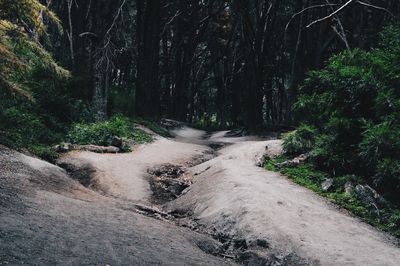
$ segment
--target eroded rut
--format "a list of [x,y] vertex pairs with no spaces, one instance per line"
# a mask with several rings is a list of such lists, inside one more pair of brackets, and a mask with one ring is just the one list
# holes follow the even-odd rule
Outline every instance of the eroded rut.
[[[285,258],[279,258],[273,255],[265,257],[265,251],[269,248],[268,242],[262,239],[258,239],[252,243],[247,243],[245,239],[234,238],[234,236],[224,235],[215,230],[209,230],[198,222],[192,215],[192,211],[160,211],[160,209],[165,209],[164,204],[180,197],[185,190],[189,188],[193,181],[194,176],[199,175],[212,168],[208,167],[201,172],[192,174],[188,168],[199,165],[218,156],[218,150],[227,145],[223,143],[213,143],[208,145],[212,150],[204,152],[204,155],[195,157],[181,165],[176,165],[168,163],[149,168],[147,171],[151,188],[153,192],[152,203],[156,204],[157,208],[145,206],[134,206],[144,215],[170,222],[180,227],[188,228],[193,231],[213,238],[216,242],[208,241],[199,241],[196,243],[199,248],[206,253],[226,259],[231,259],[241,264],[250,265],[285,265]],[[259,252],[264,254],[260,257]]]
[[[144,215],[170,222],[178,226],[188,228],[193,231],[213,238],[217,242],[205,241],[200,241],[196,243],[199,248],[206,253],[235,261],[240,264],[249,265],[310,265],[309,261],[305,260],[293,253],[283,256],[274,253],[270,248],[268,241],[264,239],[256,239],[250,242],[245,239],[234,236],[221,233],[215,227],[211,230],[194,218],[192,210],[178,210],[168,211],[165,204],[178,198],[188,189],[193,182],[194,177],[202,174],[211,169],[210,165],[200,172],[191,173],[188,168],[196,166],[215,158],[219,155],[218,151],[230,144],[213,142],[207,145],[213,150],[204,153],[204,156],[198,156],[187,162],[182,165],[166,164],[153,167],[148,169],[149,179],[153,193],[152,203],[156,204],[157,208],[140,206],[143,216]],[[166,211],[159,211],[163,209]]]

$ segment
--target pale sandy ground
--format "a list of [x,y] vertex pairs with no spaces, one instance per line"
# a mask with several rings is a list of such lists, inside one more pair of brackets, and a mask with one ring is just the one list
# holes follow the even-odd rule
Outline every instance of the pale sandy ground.
[[325,265],[400,265],[400,249],[396,247],[388,236],[338,210],[321,197],[311,191],[299,186],[277,173],[269,172],[255,166],[256,159],[263,154],[267,145],[269,154],[278,154],[282,148],[279,140],[261,141],[248,140],[244,138],[224,138],[222,132],[214,135],[209,139],[231,143],[232,144],[219,151],[221,155],[192,169],[193,173],[202,173],[196,177],[195,183],[190,187],[185,195],[169,205],[170,208],[194,210],[194,216],[200,220],[202,224],[229,235],[239,236],[247,240],[258,239],[265,239],[278,253],[287,254],[294,252],[301,257],[309,259],[311,263]]
[[[83,153],[75,156],[91,159],[105,170],[100,174],[106,177],[107,185],[112,184],[110,190],[114,195],[89,190],[68,176],[64,170],[48,163],[10,150],[0,145],[0,265],[97,265],[101,266],[132,265],[233,265],[234,262],[205,253],[200,247],[219,246],[218,242],[209,237],[175,225],[170,222],[150,218],[135,211],[136,201],[129,199],[138,199],[145,202],[149,193],[141,172],[148,164],[178,160],[184,152],[186,157],[196,153],[196,147],[177,144],[172,146],[180,148],[175,152],[168,153],[172,143],[166,140],[160,140],[150,145],[141,147],[131,154],[119,155],[103,155]],[[144,160],[137,159],[136,155]],[[121,198],[114,196],[120,194]],[[123,173],[122,177],[117,173]]]
[[400,249],[392,243],[390,237],[343,213],[312,192],[293,183],[279,174],[266,171],[255,166],[255,160],[264,153],[266,145],[270,154],[280,153],[280,142],[276,140],[267,141],[249,137],[225,138],[225,132],[220,132],[207,138],[205,132],[185,127],[172,132],[178,137],[173,140],[160,138],[151,144],[140,146],[129,154],[96,154],[88,152],[73,153],[64,159],[92,165],[96,170],[95,175],[101,188],[101,193],[86,188],[69,178],[63,170],[44,162],[1,148],[0,154],[0,265],[19,265],[23,264],[38,265],[220,265],[234,263],[205,253],[198,246],[199,241],[213,243],[211,238],[170,223],[143,216],[130,209],[135,203],[150,204],[151,193],[146,176],[146,168],[165,163],[184,163],[208,150],[208,143],[222,142],[230,144],[218,151],[220,156],[190,169],[195,176],[194,184],[186,190],[183,196],[165,206],[170,210],[182,210],[193,213],[193,217],[206,228],[214,228],[216,233],[223,233],[234,238],[243,238],[250,242],[255,239],[266,239],[273,253],[283,256],[294,253],[307,260],[309,264],[322,265],[400,265]]
[[96,176],[101,187],[108,195],[135,201],[148,201],[152,194],[148,180],[146,178],[146,170],[154,166],[167,163],[182,164],[194,157],[202,155],[209,148],[195,144],[179,142],[164,138],[158,137],[156,141],[150,144],[135,146],[133,153],[111,154],[98,154],[90,152],[72,152],[60,161],[72,162],[76,161],[88,163],[96,169]]

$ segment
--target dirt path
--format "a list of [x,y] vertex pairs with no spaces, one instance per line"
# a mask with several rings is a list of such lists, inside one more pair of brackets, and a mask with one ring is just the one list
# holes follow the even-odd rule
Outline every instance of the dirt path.
[[[63,169],[40,160],[16,152],[0,146],[0,265],[173,265],[235,265],[233,261],[215,255],[221,245],[209,236],[197,233],[189,229],[178,226],[149,209],[138,207],[139,200],[145,202],[150,193],[141,172],[148,164],[185,159],[202,152],[196,150],[197,146],[188,144],[182,145],[176,143],[175,147],[179,147],[176,152],[168,153],[171,143],[167,140],[159,140],[153,144],[141,147],[131,154],[113,156],[83,153],[73,154],[71,158],[80,165],[86,165],[88,160],[92,160],[95,165],[106,172],[91,173],[95,176],[99,175],[98,185],[104,186],[101,182],[105,181],[111,194],[86,188],[77,181],[70,178]],[[158,149],[160,145],[164,151]]]
[[262,240],[266,241],[270,249],[281,256],[291,258],[295,254],[302,259],[297,258],[293,260],[294,265],[302,264],[329,265],[399,265],[400,259],[400,249],[393,244],[388,236],[361,222],[343,213],[329,203],[323,198],[308,190],[293,183],[286,178],[277,173],[269,172],[255,166],[256,159],[264,152],[267,146],[269,154],[276,154],[280,152],[281,144],[279,140],[255,141],[248,138],[224,138],[222,132],[211,136],[210,140],[230,143],[232,144],[219,151],[220,155],[214,159],[192,168],[193,173],[200,173],[187,193],[167,207],[182,212],[188,211],[205,226],[223,234],[245,240],[249,243]]
[[[400,249],[393,244],[388,236],[343,213],[312,192],[293,183],[279,174],[266,171],[255,166],[256,161],[265,151],[266,145],[270,154],[278,154],[282,148],[278,140],[262,140],[250,137],[226,137],[226,132],[219,132],[210,136],[203,131],[183,127],[172,132],[177,136],[172,140],[159,137],[154,143],[137,147],[131,154],[98,154],[87,152],[71,153],[60,161],[84,169],[84,177],[90,176],[88,189],[72,179],[60,168],[36,159],[0,147],[0,264],[61,265],[211,265],[233,265],[235,261],[251,265],[399,265]],[[154,208],[147,170],[152,167],[167,163],[186,165],[190,162],[198,165],[187,169],[189,175],[193,177],[193,184],[178,198],[158,207],[163,213]],[[210,147],[222,147],[216,157],[201,164],[203,157],[210,155]]]
[[203,156],[208,149],[207,147],[191,143],[179,142],[159,137],[152,144],[136,146],[132,153],[114,154],[98,154],[90,152],[74,152],[61,159],[58,163],[69,163],[78,165],[85,164],[89,165],[94,168],[96,172],[95,176],[98,189],[102,190],[105,194],[124,199],[136,201],[148,202],[152,194],[148,180],[146,178],[146,170],[154,166],[167,163],[178,164],[182,164],[195,158]]

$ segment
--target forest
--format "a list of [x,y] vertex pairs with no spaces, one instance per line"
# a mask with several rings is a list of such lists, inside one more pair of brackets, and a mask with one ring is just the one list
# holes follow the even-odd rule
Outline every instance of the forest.
[[[115,136],[141,143],[153,141],[144,129],[131,127],[132,123],[147,127],[163,137],[173,137],[160,121],[168,119],[208,132],[240,129],[243,135],[266,136],[272,132],[282,139],[283,155],[264,157],[263,164],[268,171],[279,171],[298,183],[330,199],[368,223],[399,238],[400,236],[400,0],[190,0],[0,0],[0,145],[55,163],[61,155],[53,148],[61,143],[107,146],[113,145]],[[347,194],[347,188],[358,189],[357,183],[368,188],[375,198],[382,196],[382,201],[368,203]],[[284,163],[300,156],[307,156],[307,163],[294,167]],[[131,147],[126,142],[120,151],[131,152]],[[326,180],[333,180],[333,187],[323,188]]]

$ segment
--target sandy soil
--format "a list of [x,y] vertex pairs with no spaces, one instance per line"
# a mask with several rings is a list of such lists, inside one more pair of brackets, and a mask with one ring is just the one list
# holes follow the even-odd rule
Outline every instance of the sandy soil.
[[146,178],[146,170],[153,166],[166,163],[183,164],[193,158],[201,156],[208,148],[200,145],[189,143],[179,142],[159,137],[155,142],[147,145],[142,145],[135,147],[133,153],[113,154],[98,154],[90,152],[72,152],[57,162],[62,163],[82,164],[82,162],[88,164],[96,170],[95,177],[100,189],[108,195],[129,200],[147,202],[152,194],[148,180]]
[[[37,159],[14,152],[0,146],[0,265],[149,265],[225,265],[234,263],[206,253],[212,247],[218,247],[218,243],[211,238],[177,226],[172,223],[158,220],[136,212],[133,202],[100,195],[95,191],[90,190],[68,177],[63,169]],[[131,195],[129,190],[127,198]]]
[[196,176],[195,182],[183,196],[167,206],[172,209],[193,212],[194,217],[207,227],[224,234],[245,239],[249,242],[259,239],[265,239],[276,254],[283,256],[293,253],[305,259],[308,264],[323,265],[399,265],[400,259],[400,249],[394,245],[390,237],[359,221],[345,214],[330,204],[323,198],[304,188],[299,186],[277,173],[269,172],[255,166],[256,158],[262,155],[267,147],[270,154],[278,154],[282,148],[279,140],[255,141],[248,138],[224,138],[222,132],[211,136],[211,140],[231,143],[232,144],[219,151],[220,155],[214,159],[192,168],[193,173],[202,173]]
[[[256,160],[266,152],[276,154],[281,152],[281,143],[277,140],[263,140],[253,137],[225,137],[227,132],[219,132],[210,136],[206,132],[185,127],[172,131],[176,138],[172,140],[159,137],[154,143],[137,147],[131,154],[97,154],[89,152],[75,152],[67,155],[60,161],[81,166],[87,166],[93,170],[91,182],[97,184],[87,188],[69,177],[63,169],[39,160],[0,147],[0,265],[18,265],[22,264],[41,265],[213,265],[235,264],[233,262],[213,255],[228,239],[240,253],[236,252],[250,265],[399,265],[400,249],[393,244],[390,237],[347,215],[311,191],[299,186],[277,173],[268,172],[255,166]],[[165,163],[184,164],[210,151],[209,144],[225,144],[215,158],[188,169],[194,177],[194,183],[177,199],[162,206],[165,210],[182,215],[199,233],[181,226],[179,221],[152,218],[136,208],[137,203],[150,206],[152,194],[146,172],[148,168]],[[222,243],[212,239],[211,235],[225,239]],[[255,248],[251,243],[262,243]],[[249,251],[257,254],[254,259]]]

